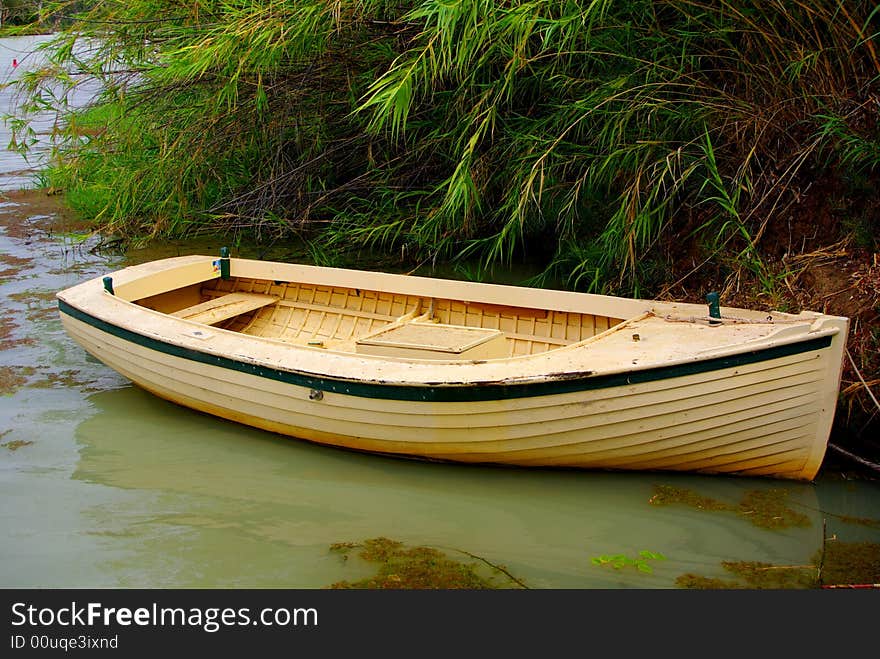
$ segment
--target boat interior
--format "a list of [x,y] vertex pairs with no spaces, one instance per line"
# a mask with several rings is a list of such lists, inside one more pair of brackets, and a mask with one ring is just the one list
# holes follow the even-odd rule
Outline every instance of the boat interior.
[[581,342],[603,333],[622,323],[624,319],[578,313],[417,296],[314,284],[232,277],[228,279],[214,279],[137,300],[136,304],[181,318],[244,334],[319,348],[391,357],[454,360],[494,359],[537,354]]

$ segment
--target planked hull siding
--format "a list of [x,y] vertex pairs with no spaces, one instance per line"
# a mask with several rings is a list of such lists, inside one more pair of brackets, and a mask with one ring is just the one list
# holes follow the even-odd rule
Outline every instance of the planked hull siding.
[[[420,401],[326,392],[316,401],[310,388],[195,360],[123,337],[62,312],[63,327],[87,351],[146,390],[174,402],[238,422],[321,443],[374,452],[468,462],[500,463],[527,466],[558,466],[617,469],[656,469],[771,476],[811,480],[821,464],[830,418],[827,378],[840,370],[833,350],[824,348],[686,376],[556,394],[467,402]],[[262,309],[244,322],[254,328],[255,318],[271,313]],[[385,315],[394,316],[399,310],[393,303]],[[405,311],[411,300],[399,300]],[[343,329],[336,340],[345,340]]]

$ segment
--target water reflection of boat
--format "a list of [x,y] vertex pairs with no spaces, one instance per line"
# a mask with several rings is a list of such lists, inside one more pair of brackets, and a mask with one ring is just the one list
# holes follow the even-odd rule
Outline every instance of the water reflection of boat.
[[822,462],[836,403],[848,319],[815,313],[783,314],[700,306],[240,259],[187,256],[133,266],[60,292],[58,298],[65,329],[88,351],[148,391],[181,404],[256,427],[322,443],[368,451],[454,461],[618,469],[675,470],[812,479]]
[[[503,565],[532,588],[670,588],[683,572],[729,578],[721,563],[726,560],[748,560],[781,565],[804,565],[821,545],[821,522],[813,483],[784,482],[787,505],[810,516],[811,526],[769,530],[755,525],[746,516],[683,505],[657,506],[649,502],[657,486],[664,485],[735,506],[750,491],[779,489],[780,483],[757,478],[729,478],[677,473],[613,473],[539,469],[524,470],[391,459],[287,441],[277,436],[187,411],[131,387],[90,395],[93,414],[75,428],[80,457],[73,478],[101,487],[106,504],[92,508],[86,517],[115,555],[112,571],[127,585],[172,587],[240,584],[252,586],[321,587],[350,576],[357,567],[328,551],[331,544],[384,536],[409,544],[435,547],[464,562],[474,560],[459,549]],[[622,570],[592,565],[591,557],[621,553],[635,557],[642,549],[662,553],[667,559],[653,562],[651,574],[630,567]]]

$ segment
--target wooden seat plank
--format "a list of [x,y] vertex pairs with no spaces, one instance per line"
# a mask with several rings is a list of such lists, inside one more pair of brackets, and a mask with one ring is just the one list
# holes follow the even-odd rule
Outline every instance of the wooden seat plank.
[[169,314],[175,317],[205,324],[212,325],[234,317],[278,302],[278,298],[274,296],[259,294],[239,292],[233,292]]

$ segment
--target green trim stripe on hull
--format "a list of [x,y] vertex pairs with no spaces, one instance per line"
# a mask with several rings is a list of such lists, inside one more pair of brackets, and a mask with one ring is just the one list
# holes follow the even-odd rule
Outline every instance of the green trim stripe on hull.
[[487,401],[542,396],[616,387],[674,378],[736,367],[824,349],[830,347],[833,338],[829,336],[724,357],[622,373],[595,376],[588,373],[566,374],[558,378],[539,382],[460,384],[439,383],[411,384],[391,384],[322,377],[257,365],[170,344],[119,327],[90,315],[59,300],[60,312],[112,335],[147,348],[178,357],[294,385],[327,392],[370,398],[407,401],[449,402]]

